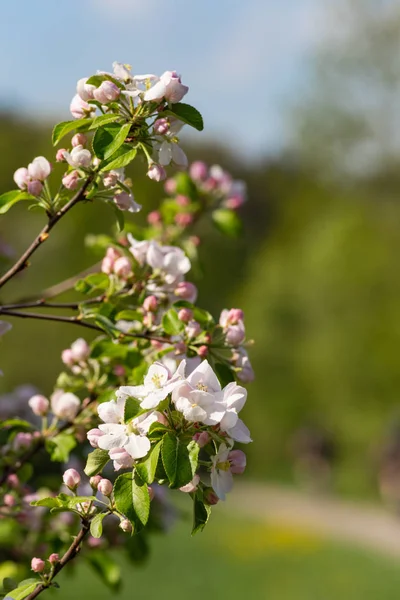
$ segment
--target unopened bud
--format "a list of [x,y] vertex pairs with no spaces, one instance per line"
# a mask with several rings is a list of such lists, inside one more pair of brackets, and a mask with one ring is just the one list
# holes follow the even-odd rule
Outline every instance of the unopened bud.
[[10,474],[7,478],[7,483],[10,488],[14,489],[18,489],[20,485],[19,479],[17,475],[15,474]]
[[35,557],[31,559],[31,569],[36,573],[42,573],[45,567],[45,563],[42,559]]
[[208,432],[205,431],[201,432],[195,433],[192,439],[197,442],[197,443],[201,448],[207,445],[209,442],[211,438]]
[[71,172],[64,175],[62,179],[62,183],[65,188],[69,190],[74,190],[78,187],[79,179],[79,173],[75,170]]
[[16,501],[15,497],[11,494],[5,494],[3,499],[4,505],[5,506],[9,507],[13,507],[16,503]]
[[127,257],[122,256],[115,261],[113,269],[115,274],[120,277],[123,278],[128,278],[132,273],[131,263]]
[[196,161],[191,164],[189,171],[190,177],[196,181],[201,182],[206,180],[208,176],[208,168],[206,164],[204,162],[200,161]]
[[245,470],[247,461],[246,456],[244,452],[240,450],[232,450],[228,456],[228,460],[230,464],[230,469],[233,474],[242,474]]
[[162,219],[159,211],[153,211],[148,214],[147,219],[148,223],[152,225],[155,225],[161,222]]
[[165,180],[166,178],[166,171],[164,167],[156,163],[152,163],[149,167],[147,172],[147,176],[152,180],[159,182]]
[[87,142],[87,137],[82,133],[76,133],[72,138],[71,143],[73,147],[80,146],[78,145],[84,146]]
[[101,479],[101,480],[98,485],[97,490],[105,496],[110,496],[113,490],[113,485],[111,481],[107,479]]
[[28,402],[29,405],[33,413],[38,416],[44,416],[48,413],[50,403],[48,399],[42,395],[33,395]]
[[208,354],[209,351],[207,346],[205,345],[203,345],[199,347],[197,353],[198,351],[198,355],[202,358],[205,358]]
[[181,308],[183,309],[179,310],[178,315],[179,320],[185,323],[188,323],[193,317],[193,312],[191,309],[185,308]]
[[145,311],[150,312],[156,312],[158,307],[158,303],[157,298],[153,295],[151,295],[146,298],[143,303],[143,307]]
[[64,483],[69,489],[74,490],[78,487],[81,481],[81,478],[79,473],[74,469],[68,469],[64,472],[63,477],[63,481]]
[[125,519],[124,519],[120,521],[120,525],[119,526],[123,532],[130,533],[132,530],[132,526],[129,520]]
[[59,554],[55,553],[53,553],[49,556],[48,560],[50,563],[50,564],[54,565],[58,563],[60,560]]
[[110,81],[103,81],[98,88],[93,90],[93,96],[96,100],[102,104],[106,104],[115,101],[120,95],[120,90],[117,85]]
[[93,448],[98,448],[98,441],[100,437],[105,434],[100,430],[101,429],[96,428],[89,430],[87,433],[87,438],[90,444]]
[[178,297],[187,300],[191,302],[195,302],[197,295],[197,288],[193,283],[189,282],[180,282],[176,288],[175,287],[174,294]]
[[33,195],[34,196],[39,196],[41,193],[43,188],[43,184],[38,180],[31,180],[33,181],[29,181],[27,185],[27,189],[28,193]]
[[68,151],[64,148],[62,148],[58,150],[56,154],[56,161],[59,162],[65,162],[65,160],[64,153]]
[[97,490],[99,484],[101,480],[102,482],[102,478],[100,475],[96,475],[96,476],[91,477],[89,481],[90,485],[91,486],[93,490]]

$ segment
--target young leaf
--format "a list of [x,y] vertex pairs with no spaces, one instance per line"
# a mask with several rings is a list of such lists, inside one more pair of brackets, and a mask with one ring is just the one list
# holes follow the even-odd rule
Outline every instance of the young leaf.
[[65,433],[61,433],[50,439],[46,440],[46,448],[50,455],[51,461],[63,462],[67,462],[69,458],[70,453],[75,447],[78,444],[73,435]]
[[96,449],[88,455],[87,462],[84,471],[85,474],[89,477],[96,475],[101,472],[110,459],[107,450]]
[[134,398],[130,397],[126,399],[126,401],[124,411],[124,422],[126,423],[137,416],[142,410],[140,406],[140,401]]
[[41,582],[35,581],[34,583],[30,583],[18,586],[17,588],[7,593],[7,595],[4,600],[22,600],[31,594],[35,590],[37,585]]
[[36,197],[31,195],[26,192],[19,190],[13,190],[0,195],[0,214],[4,214],[15,204],[23,200],[28,200],[37,201]]
[[43,507],[52,508],[59,507],[61,504],[59,499],[57,498],[51,497],[48,497],[37,500],[30,502],[31,506],[39,506]]
[[122,125],[122,126],[116,123],[111,123],[97,129],[93,139],[93,149],[97,157],[104,159],[110,158],[114,153],[124,142],[129,133],[131,125],[129,123]]
[[147,524],[150,510],[150,499],[147,484],[141,480],[138,474],[126,473],[117,478],[114,485],[114,495],[116,507],[133,525],[134,531],[138,531]]
[[127,166],[135,157],[137,153],[136,148],[132,148],[126,144],[122,144],[124,145],[120,147],[124,149],[127,148],[129,149],[115,158],[105,163],[103,167],[102,164],[100,170],[102,172],[121,168]]
[[204,125],[202,116],[199,111],[190,105],[183,103],[177,103],[172,105],[171,105],[169,109],[163,111],[163,115],[171,115],[175,117],[199,131],[201,131],[204,129]]
[[149,484],[153,483],[161,450],[162,440],[160,440],[157,444],[153,446],[148,457],[144,462],[136,464],[136,470],[143,481]]
[[211,512],[211,509],[209,505],[203,504],[205,503],[196,496],[194,497],[193,512],[193,524],[192,535],[202,531],[207,523]]
[[85,294],[91,293],[95,291],[103,291],[107,289],[110,283],[109,277],[104,273],[93,273],[82,279],[80,279],[75,285],[75,290]]
[[90,524],[90,531],[91,535],[95,538],[99,538],[102,536],[103,528],[102,523],[107,513],[98,513],[92,520]]
[[189,483],[192,479],[194,474],[187,444],[172,433],[168,433],[163,437],[162,446],[162,460],[166,474],[167,474],[171,488],[179,488]]
[[89,130],[97,129],[99,127],[109,123],[116,122],[119,118],[120,120],[120,116],[115,114],[103,114],[105,115],[96,116],[98,117],[94,118],[89,128]]
[[239,218],[237,214],[233,211],[229,209],[218,209],[212,212],[212,218],[215,225],[220,232],[231,237],[237,237],[241,234],[242,230],[242,223]]
[[89,118],[83,118],[81,119],[68,121],[59,123],[54,127],[52,135],[52,141],[54,146],[67,134],[75,129],[79,128],[83,126],[88,126],[93,120]]
[[162,325],[165,332],[169,335],[178,335],[184,328],[184,323],[179,320],[177,312],[173,309],[171,309],[165,313],[162,319]]

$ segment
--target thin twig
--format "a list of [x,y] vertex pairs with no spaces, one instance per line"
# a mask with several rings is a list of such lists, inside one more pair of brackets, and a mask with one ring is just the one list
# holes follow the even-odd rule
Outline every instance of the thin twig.
[[48,222],[31,244],[27,249],[11,268],[0,278],[0,288],[2,287],[18,273],[28,266],[28,260],[32,255],[48,238],[50,232],[60,219],[74,206],[85,197],[85,193],[92,180],[92,176],[89,176],[78,192],[74,195],[66,205],[60,209],[57,213],[50,217]]
[[66,552],[55,566],[51,574],[48,578],[46,582],[39,583],[33,592],[26,597],[25,600],[33,600],[39,596],[44,590],[50,587],[50,585],[58,573],[72,560],[77,556],[81,548],[81,544],[90,530],[90,523],[86,520],[82,520],[82,525],[81,529]]

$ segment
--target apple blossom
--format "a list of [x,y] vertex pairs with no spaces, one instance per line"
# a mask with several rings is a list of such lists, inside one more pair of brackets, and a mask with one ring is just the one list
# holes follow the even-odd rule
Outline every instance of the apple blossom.
[[64,175],[62,179],[62,183],[64,187],[70,190],[74,190],[78,187],[79,179],[79,175],[78,171],[75,170],[71,172]]
[[120,210],[127,211],[132,213],[136,213],[141,210],[142,206],[136,203],[133,195],[126,192],[118,192],[113,197],[114,202]]
[[153,131],[158,135],[164,135],[169,131],[170,125],[169,121],[165,118],[160,118],[162,119],[157,119],[153,125]]
[[64,148],[59,148],[61,149],[57,150],[56,157],[56,161],[59,162],[65,162],[64,154],[68,151]]
[[41,193],[43,189],[43,184],[38,180],[31,180],[33,181],[29,181],[27,185],[27,192],[34,196],[39,196]]
[[228,458],[230,465],[231,472],[234,474],[242,474],[245,470],[247,461],[246,456],[244,452],[240,450],[231,450],[229,453]]
[[93,99],[93,93],[96,88],[95,86],[91,84],[87,84],[87,82],[89,78],[81,78],[77,83],[77,93],[82,100],[86,102],[87,100],[92,99]]
[[53,414],[58,418],[70,421],[74,419],[78,412],[81,404],[79,398],[72,393],[68,392],[68,393],[53,394],[51,398],[51,406]]
[[77,93],[73,98],[70,104],[70,111],[73,117],[77,119],[86,118],[84,117],[90,118],[95,112],[95,107],[90,105],[80,97]]
[[16,170],[14,174],[13,178],[18,187],[22,190],[26,190],[27,188],[28,182],[30,181],[30,177],[28,172],[28,168],[22,167]]
[[206,180],[208,175],[208,168],[206,164],[202,161],[196,161],[191,164],[189,171],[190,177],[196,181],[197,181],[201,182]]
[[34,414],[38,416],[45,416],[49,409],[50,404],[48,399],[42,395],[33,395],[28,402],[28,403]]
[[187,157],[185,153],[179,145],[175,141],[164,140],[161,144],[158,151],[159,153],[159,161],[160,165],[164,166],[168,166],[172,161],[177,167],[186,168],[188,165],[188,161]]
[[130,397],[139,398],[141,407],[145,409],[153,409],[157,407],[159,403],[167,397],[181,382],[185,367],[184,362],[180,365],[172,378],[168,369],[161,363],[155,362],[149,369],[144,379],[144,384],[137,386],[122,386],[117,390],[116,395],[119,399]]
[[97,428],[93,428],[87,432],[87,438],[91,446],[95,448],[98,448],[98,441],[99,439],[103,434],[101,430]]
[[191,320],[187,325],[185,329],[185,332],[188,338],[194,338],[198,336],[202,331],[202,329],[200,325],[197,321],[193,320]]
[[117,100],[120,95],[120,90],[117,85],[110,81],[106,81],[108,80],[102,82],[100,86],[93,91],[93,98],[102,104],[106,104],[113,101]]
[[189,301],[190,302],[195,302],[197,297],[197,287],[193,283],[184,281],[186,282],[179,282],[177,286],[174,291],[175,296]]
[[69,489],[74,490],[78,487],[81,481],[81,477],[80,475],[75,469],[71,468],[66,470],[63,475],[63,481],[64,483]]
[[155,84],[155,85],[145,92],[144,97],[145,101],[154,101],[159,102],[164,98],[171,103],[176,103],[181,101],[188,91],[189,88],[181,83],[180,76],[174,71],[166,71]]
[[45,563],[42,559],[35,557],[31,559],[31,569],[36,573],[42,573],[45,568]]
[[155,181],[159,182],[166,179],[166,172],[163,166],[153,162],[154,163],[150,163],[147,173],[147,176],[151,179]]
[[[202,422],[209,425],[215,424],[219,421],[211,416],[216,407],[216,401],[221,390],[220,384],[213,370],[206,359],[179,385],[172,391],[172,399],[177,410],[182,413],[187,421],[194,422]],[[182,364],[177,368],[181,368]]]
[[34,159],[28,166],[28,174],[31,179],[35,179],[40,181],[44,181],[49,175],[51,171],[51,166],[45,157],[39,156]]
[[92,158],[92,156],[89,150],[85,149],[82,145],[79,145],[74,147],[71,151],[71,153],[67,152],[64,153],[64,158],[72,167],[77,168],[83,167],[86,168],[90,166]]
[[125,169],[121,168],[119,169],[111,170],[105,173],[103,179],[103,183],[105,187],[114,187],[117,183],[119,181],[123,181],[124,177],[124,170]]
[[132,269],[131,264],[128,258],[124,256],[122,256],[117,259],[114,264],[113,269],[115,274],[120,277],[125,278],[129,277],[132,273]]
[[53,553],[49,556],[48,560],[52,566],[56,564],[60,561],[60,557],[58,553]]
[[227,493],[233,488],[233,478],[229,458],[230,449],[225,444],[221,444],[217,454],[212,457],[211,480],[212,487],[220,500],[225,500]]
[[114,470],[117,471],[121,469],[128,469],[133,467],[134,461],[130,454],[123,448],[112,448],[109,452],[109,457],[113,462]]
[[153,295],[151,295],[146,298],[143,303],[143,307],[145,311],[150,312],[156,312],[158,307],[158,303],[157,298]]
[[76,341],[71,344],[71,351],[74,361],[78,362],[86,360],[90,355],[90,347],[86,341],[82,338],[78,338]]
[[74,135],[71,140],[71,145],[74,147],[80,146],[84,146],[87,142],[87,137],[82,133],[78,133]]
[[192,493],[196,491],[199,483],[200,481],[200,476],[196,473],[193,478],[189,483],[184,486],[180,487],[180,491],[187,493]]
[[105,496],[110,496],[113,490],[113,485],[111,481],[107,479],[101,479],[99,483],[98,482],[97,490],[102,494]]
[[191,309],[185,308],[181,308],[183,309],[179,310],[178,315],[179,320],[185,323],[188,323],[193,317],[193,312]]

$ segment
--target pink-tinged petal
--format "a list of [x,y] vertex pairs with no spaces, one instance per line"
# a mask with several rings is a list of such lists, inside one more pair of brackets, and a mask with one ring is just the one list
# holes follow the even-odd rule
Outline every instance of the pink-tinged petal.
[[144,93],[144,100],[147,101],[161,101],[164,97],[166,90],[166,85],[162,81],[158,81],[155,85]]
[[171,144],[165,141],[161,144],[159,151],[159,163],[163,166],[167,166],[170,164],[172,156],[171,145]]
[[175,143],[172,143],[171,146],[172,159],[174,163],[178,166],[183,168],[187,168],[188,166],[188,159],[185,153],[179,145]]
[[114,400],[109,402],[105,402],[99,405],[97,410],[100,418],[106,423],[119,423],[121,416],[120,408]]
[[231,382],[224,388],[223,393],[224,400],[226,404],[227,408],[235,409],[238,413],[242,409],[246,402],[247,398],[247,391],[243,386],[238,386],[235,382]]
[[151,392],[142,400],[140,404],[141,408],[148,409],[153,409],[157,407],[161,401],[165,399],[169,392],[163,388],[162,389]]
[[131,434],[127,443],[124,444],[124,448],[132,458],[137,459],[144,457],[149,452],[151,445],[150,441],[147,437]]
[[250,435],[250,431],[241,419],[238,419],[237,424],[232,428],[226,431],[229,436],[234,440],[241,443],[248,443],[252,442]]
[[233,484],[233,477],[231,471],[225,471],[213,469],[211,473],[211,483],[214,490],[218,497],[222,500],[226,500],[226,494],[232,490]]
[[195,388],[200,382],[210,388],[209,391],[216,392],[221,390],[221,386],[213,370],[206,359],[187,377],[188,382]]
[[144,385],[140,385],[138,386],[121,386],[116,392],[117,398],[125,399],[129,397],[138,398],[142,397],[146,395],[146,389]]
[[228,429],[231,430],[237,424],[238,420],[238,416],[236,412],[232,410],[227,410],[229,411],[226,411],[220,422],[220,426],[222,431],[227,431]]

